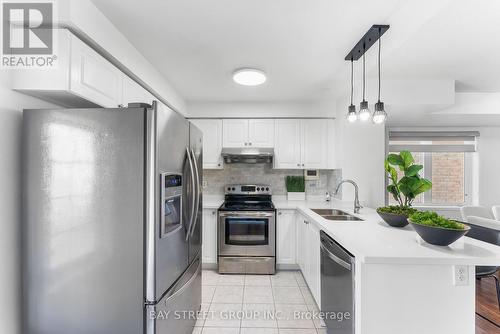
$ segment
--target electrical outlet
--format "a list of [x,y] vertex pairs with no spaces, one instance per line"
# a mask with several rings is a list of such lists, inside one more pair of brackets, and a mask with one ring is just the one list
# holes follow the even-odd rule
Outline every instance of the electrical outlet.
[[469,267],[464,265],[458,265],[454,266],[454,285],[457,286],[467,286],[469,283]]
[[202,188],[205,189],[207,188],[208,184],[206,180],[202,180]]

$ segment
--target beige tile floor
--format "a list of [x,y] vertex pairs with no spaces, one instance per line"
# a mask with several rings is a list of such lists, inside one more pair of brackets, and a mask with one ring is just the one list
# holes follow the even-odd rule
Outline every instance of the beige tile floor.
[[204,270],[202,284],[202,311],[205,311],[205,316],[198,321],[192,334],[326,334],[326,330],[322,325],[322,321],[307,316],[299,318],[293,316],[294,312],[299,311],[309,315],[318,309],[301,273],[297,271],[281,271],[274,275],[219,275],[216,271]]

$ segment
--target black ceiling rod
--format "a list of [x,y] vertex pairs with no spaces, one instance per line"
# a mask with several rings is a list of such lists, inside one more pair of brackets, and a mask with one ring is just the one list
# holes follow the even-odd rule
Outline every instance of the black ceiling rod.
[[377,42],[384,33],[389,29],[390,25],[373,25],[358,42],[353,48],[346,56],[345,61],[358,60],[365,54],[365,52],[369,50],[371,46]]

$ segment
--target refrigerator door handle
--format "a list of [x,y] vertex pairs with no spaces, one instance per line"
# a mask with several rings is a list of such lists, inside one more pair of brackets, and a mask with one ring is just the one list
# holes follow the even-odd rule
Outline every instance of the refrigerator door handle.
[[195,175],[189,147],[186,147],[187,158],[189,163],[189,168],[190,170],[193,196],[191,203],[191,213],[189,218],[189,222],[186,233],[186,237],[185,240],[188,241],[191,228],[193,221],[195,210],[195,200],[196,192]]
[[199,177],[198,167],[195,153],[194,152],[192,148],[191,151],[192,157],[194,164],[194,170],[196,175],[195,177],[197,182],[196,183],[196,187],[197,189],[195,197],[195,207],[194,220],[192,224],[191,231],[190,235],[192,236],[194,233],[196,225],[198,220],[197,217],[198,217],[200,200],[201,188]]

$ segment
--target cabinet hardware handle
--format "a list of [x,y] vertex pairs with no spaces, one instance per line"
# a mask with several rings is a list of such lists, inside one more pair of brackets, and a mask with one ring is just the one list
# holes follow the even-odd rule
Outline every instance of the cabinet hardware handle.
[[243,145],[247,146],[249,144],[245,142],[245,144]]
[[253,144],[250,142],[249,145],[250,146]]
[[304,164],[301,165],[304,166]]
[[300,167],[300,164],[297,164],[298,167]]
[[212,215],[215,215],[215,211],[212,211]]
[[278,212],[278,215],[282,215],[282,212]]

